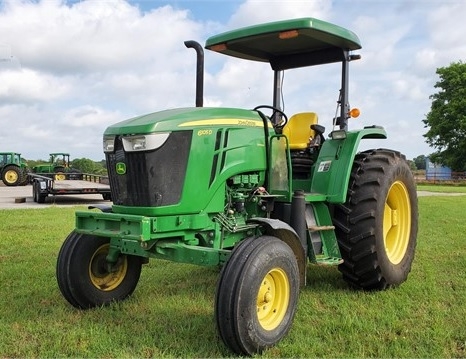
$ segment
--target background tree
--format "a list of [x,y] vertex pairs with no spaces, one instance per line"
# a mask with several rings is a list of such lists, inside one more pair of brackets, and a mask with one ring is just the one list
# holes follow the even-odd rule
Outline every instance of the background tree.
[[412,160],[407,160],[409,166],[411,170],[412,171],[418,170],[417,169],[415,162]]
[[429,128],[428,132],[424,135],[428,144],[438,150],[429,156],[431,161],[437,163],[445,165],[456,171],[466,171],[466,64],[461,61],[448,65],[447,67],[439,67],[436,72],[441,79],[434,85],[439,91],[429,97],[432,101],[431,109],[423,121],[425,127]]
[[426,156],[424,155],[419,155],[413,159],[413,161],[415,165],[417,170],[425,170],[426,168]]
[[96,162],[86,158],[78,158],[80,159],[75,159],[71,161],[71,167],[79,170],[84,173],[95,174],[106,174],[106,168],[103,167],[101,162]]

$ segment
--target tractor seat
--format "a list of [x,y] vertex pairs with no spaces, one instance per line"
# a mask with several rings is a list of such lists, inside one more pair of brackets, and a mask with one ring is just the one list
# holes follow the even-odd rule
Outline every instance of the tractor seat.
[[315,131],[311,129],[311,125],[318,123],[318,117],[316,113],[312,112],[305,112],[301,113],[298,113],[289,118],[288,123],[284,127],[282,133],[288,138],[289,146],[290,150],[305,150],[308,146],[310,138],[315,136]]

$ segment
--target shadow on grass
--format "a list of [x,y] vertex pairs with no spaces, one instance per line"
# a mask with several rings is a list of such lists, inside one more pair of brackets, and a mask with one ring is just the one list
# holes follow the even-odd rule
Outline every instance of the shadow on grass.
[[[115,357],[223,357],[231,354],[221,341],[216,331],[213,307],[218,270],[214,269],[161,261],[153,261],[143,269],[139,284],[132,296],[126,300],[104,307],[81,311],[70,306],[69,311],[79,311],[82,319],[89,326],[99,333],[99,345],[96,341],[92,346],[112,348],[107,352],[100,353],[98,349],[90,351],[91,356],[108,355]],[[69,352],[70,357],[77,352]]]
[[[112,351],[105,354],[124,356],[128,354],[139,357],[219,357],[232,356],[231,352],[225,347],[217,333],[214,314],[214,301],[217,282],[220,270],[216,268],[208,268],[162,261],[153,261],[143,269],[140,282],[134,294],[128,300],[105,307],[83,312],[81,317],[92,327],[97,327],[102,345],[112,347]],[[336,267],[325,267],[308,265],[308,285],[302,289],[304,296],[310,293],[323,297],[331,293],[336,296],[343,291],[352,292],[343,280]]]
[[306,286],[304,290],[310,289],[310,290],[319,292],[320,291],[324,292],[333,291],[347,291],[351,290],[350,286],[344,281],[341,274],[338,270],[336,266],[308,265],[307,270],[307,282]]

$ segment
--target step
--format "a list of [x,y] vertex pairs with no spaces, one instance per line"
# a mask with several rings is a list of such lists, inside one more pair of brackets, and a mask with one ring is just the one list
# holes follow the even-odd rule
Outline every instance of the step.
[[343,263],[343,259],[339,258],[329,257],[320,256],[316,256],[316,264],[319,265],[332,266],[336,266]]
[[326,226],[322,226],[312,225],[308,227],[308,230],[312,232],[324,231],[327,230],[334,230],[335,228],[336,227],[332,225]]

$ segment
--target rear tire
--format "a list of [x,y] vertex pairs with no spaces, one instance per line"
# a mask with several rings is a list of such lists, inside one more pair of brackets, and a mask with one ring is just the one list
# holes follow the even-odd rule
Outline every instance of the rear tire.
[[61,181],[66,180],[66,176],[65,173],[61,172],[56,172],[54,176],[54,180],[59,181]]
[[19,184],[20,186],[24,186],[30,183],[29,175],[29,171],[27,169],[23,169],[21,175],[21,180]]
[[74,231],[69,234],[64,242],[58,255],[56,270],[56,274],[58,285],[62,294],[69,303],[78,308],[83,309],[110,304],[111,302],[123,300],[133,293],[139,280],[142,264],[141,257],[125,255],[120,255],[112,271],[109,272],[106,259],[110,244],[109,238],[79,234]]
[[69,170],[68,178],[71,180],[80,180],[82,176],[82,173],[78,170],[73,168]]
[[17,167],[13,165],[10,165],[5,167],[2,173],[2,180],[6,186],[15,186],[19,185],[22,179],[22,177],[21,170]]
[[66,180],[65,169],[66,168],[59,166],[61,167],[55,167],[54,169],[54,173],[55,173],[53,177],[55,181],[61,181]]
[[215,309],[217,328],[223,341],[231,350],[241,355],[252,355],[261,352],[265,349],[274,345],[282,339],[291,327],[296,309],[299,292],[299,275],[297,261],[290,247],[278,238],[267,236],[256,238],[250,238],[243,241],[232,253],[230,258],[222,270],[217,287]]
[[340,250],[344,261],[339,267],[344,279],[352,286],[370,290],[380,290],[399,285],[407,279],[414,258],[418,225],[418,209],[415,183],[410,169],[404,157],[400,153],[389,150],[378,149],[366,151],[357,155],[354,161],[349,185],[346,204],[335,206],[333,218]]
[[34,192],[33,197],[34,201],[41,204],[44,203],[47,196],[47,194],[42,194],[41,191],[40,181],[35,181],[33,186],[33,190]]
[[33,202],[37,203],[37,196],[36,187],[37,183],[35,180],[32,184],[33,200]]

